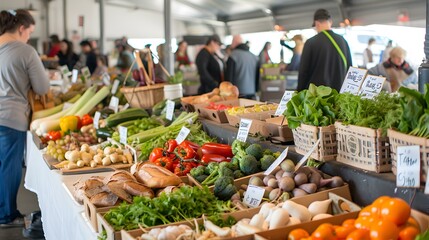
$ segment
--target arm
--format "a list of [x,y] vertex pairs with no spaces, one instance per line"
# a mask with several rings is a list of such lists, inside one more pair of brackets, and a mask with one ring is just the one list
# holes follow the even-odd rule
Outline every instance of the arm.
[[304,89],[308,88],[311,69],[310,62],[311,64],[311,50],[307,43],[304,46],[301,58],[299,70],[298,79],[298,83],[297,90],[300,91]]
[[218,82],[211,76],[207,70],[209,62],[209,55],[205,55],[207,56],[203,56],[196,61],[197,65],[198,72],[200,76],[201,82],[201,84],[206,84],[210,87],[208,88],[214,88],[218,87]]
[[286,44],[287,43],[283,40],[280,40],[280,44],[285,47],[292,51],[295,50],[293,48]]
[[32,51],[30,55],[26,58],[28,61],[27,69],[29,78],[30,79],[31,87],[36,94],[41,95],[48,93],[50,85],[49,84],[49,80],[47,75],[44,69],[44,67],[40,59],[37,54],[37,53],[33,48]]

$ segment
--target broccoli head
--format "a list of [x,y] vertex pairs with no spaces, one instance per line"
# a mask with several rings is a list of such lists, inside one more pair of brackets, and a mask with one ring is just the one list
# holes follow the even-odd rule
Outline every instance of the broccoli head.
[[260,160],[261,164],[261,168],[263,171],[267,170],[276,159],[271,155],[264,155]]
[[190,172],[191,176],[193,176],[195,178],[201,175],[205,175],[205,173],[206,167],[201,165],[195,168],[192,168]]
[[221,176],[215,181],[214,188],[214,192],[215,196],[221,200],[229,200],[237,191],[236,187],[234,185],[234,179],[231,177],[225,176]]
[[278,152],[275,152],[271,155],[275,158],[278,158],[281,154],[281,152],[277,151]]
[[234,173],[234,179],[236,179],[241,178],[245,176],[243,172],[240,170],[235,170]]
[[261,146],[262,145],[256,144],[254,143],[247,147],[245,150],[246,153],[253,156],[258,160],[263,157],[263,150]]
[[258,172],[258,162],[254,156],[250,155],[245,155],[240,161],[239,163],[240,169],[245,175],[250,175],[255,173]]
[[239,169],[239,159],[237,157],[233,157],[230,162],[231,167],[232,171],[233,169],[234,171]]
[[199,175],[195,177],[194,178],[200,183],[202,183],[208,176],[209,175],[201,174],[203,175]]
[[273,153],[270,149],[266,149],[263,151],[263,155],[272,155]]
[[245,154],[245,150],[247,147],[248,146],[247,143],[239,141],[240,140],[234,140],[231,147],[232,147],[232,151],[234,155],[239,156],[244,156]]
[[232,167],[230,162],[223,161],[225,162],[220,162],[219,164],[219,168],[226,168],[224,167],[228,168],[231,168]]
[[219,167],[219,163],[215,162],[211,162],[207,165],[205,173],[208,175],[211,175],[209,174],[213,173],[213,171],[217,171]]
[[229,168],[225,166],[221,167],[219,167],[219,175],[220,177],[224,176],[233,177],[234,175],[233,169],[232,171],[230,168]]

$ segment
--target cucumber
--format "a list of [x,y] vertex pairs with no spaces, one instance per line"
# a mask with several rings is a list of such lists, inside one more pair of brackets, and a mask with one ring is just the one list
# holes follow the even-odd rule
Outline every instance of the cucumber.
[[121,123],[137,119],[140,119],[145,117],[149,117],[149,115],[144,109],[134,108],[130,108],[115,114],[110,115],[106,120],[106,126],[109,127],[114,127]]
[[113,135],[114,131],[113,129],[106,127],[104,128],[102,128],[96,129],[96,134],[97,138],[100,138],[105,140]]

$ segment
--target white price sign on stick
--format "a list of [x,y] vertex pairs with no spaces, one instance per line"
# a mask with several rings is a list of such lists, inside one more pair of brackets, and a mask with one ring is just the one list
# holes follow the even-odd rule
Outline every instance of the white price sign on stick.
[[275,115],[278,116],[282,115],[287,108],[287,104],[290,100],[291,99],[294,92],[295,91],[285,91],[279,104],[276,110]]
[[83,75],[85,79],[90,79],[91,75],[91,73],[88,67],[84,67],[81,69],[82,75]]
[[125,144],[127,144],[127,128],[123,126],[119,126],[118,128],[120,137],[120,143]]
[[320,142],[320,138],[319,138],[312,147],[300,160],[296,165],[295,168],[295,172],[304,164],[311,155],[318,147]]
[[120,81],[116,79],[115,81],[114,79],[113,85],[111,90],[111,94],[116,94],[117,91],[119,86]]
[[94,128],[97,129],[99,128],[99,122],[101,115],[102,114],[98,111],[96,111],[94,115],[93,124],[94,124]]
[[264,175],[270,175],[275,168],[281,164],[286,157],[288,153],[288,146],[280,155],[270,166],[264,173]]
[[358,94],[366,75],[368,71],[369,70],[352,67],[350,67],[347,73],[340,91],[340,93],[349,93],[357,95]]
[[69,76],[71,74],[69,70],[67,65],[62,65],[64,66],[60,66],[60,71],[62,75],[66,75]]
[[252,122],[252,120],[248,119],[246,119],[242,118],[240,122],[239,128],[236,139],[242,142],[246,142],[249,132]]
[[119,102],[119,98],[118,98],[114,96],[112,96],[109,104],[109,108],[115,111],[116,114],[118,112]]
[[103,83],[107,86],[111,85],[110,79],[110,75],[107,73],[103,73],[102,78]]
[[173,101],[169,100],[167,100],[166,105],[166,119],[170,120],[171,121],[173,119],[175,104]]
[[176,140],[177,144],[180,144],[186,139],[190,132],[190,129],[186,128],[188,127],[183,126],[182,127],[178,135],[175,140]]
[[72,72],[72,80],[71,81],[72,83],[76,83],[78,78],[78,70],[77,69],[73,69]]
[[420,146],[417,145],[413,146],[397,146],[397,166],[396,183],[397,187],[401,187],[420,188]]
[[259,206],[261,202],[264,195],[265,189],[261,187],[253,185],[249,185],[246,191],[244,198],[244,204],[252,208],[255,208]]
[[360,90],[359,95],[362,95],[363,98],[367,98],[371,99],[378,95],[381,91],[383,87],[383,85],[386,79],[385,77],[379,76],[367,75],[364,81]]

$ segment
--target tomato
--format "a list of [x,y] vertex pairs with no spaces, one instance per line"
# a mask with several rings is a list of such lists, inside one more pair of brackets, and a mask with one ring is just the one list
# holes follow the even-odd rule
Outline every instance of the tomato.
[[163,167],[171,171],[173,168],[173,163],[172,159],[171,159],[168,157],[163,157],[156,159],[153,163],[156,165]]
[[335,235],[336,235],[338,239],[346,239],[347,236],[356,229],[354,226],[350,225],[351,226],[336,226],[334,227],[335,231]]
[[308,232],[305,230],[301,228],[298,228],[291,231],[288,236],[288,240],[300,240],[306,238],[308,238],[310,236]]
[[333,225],[326,223],[322,224],[311,234],[312,239],[319,240],[335,240],[335,230],[333,226]]
[[421,229],[420,230],[420,226],[419,224],[416,220],[416,219],[411,216],[410,216],[405,225],[406,226],[412,226],[418,229],[419,233]]
[[201,162],[205,163],[216,162],[222,162],[226,161],[226,158],[224,156],[215,154],[206,154],[202,156],[201,161]]
[[405,223],[406,223],[409,218],[411,213],[411,209],[407,202],[399,198],[391,198],[391,199],[387,201],[382,203],[380,208],[381,218],[392,222],[397,225],[401,225]]
[[190,171],[193,167],[191,163],[183,162],[181,163],[179,163],[174,169],[174,174],[178,176],[184,176],[190,172]]
[[399,233],[399,240],[414,240],[419,233],[420,233],[419,229],[413,226],[407,226],[403,228],[402,228]]
[[370,240],[370,234],[369,230],[365,229],[356,229],[347,236],[346,240]]
[[86,114],[82,116],[81,122],[82,126],[85,126],[93,123],[93,119],[92,118],[89,114]]
[[184,141],[176,147],[177,154],[178,154],[180,158],[185,159],[192,159],[196,156],[196,152],[188,143]]
[[354,227],[355,223],[355,219],[349,219],[345,220],[342,224],[342,226],[346,227],[350,227],[350,226],[354,228],[356,227]]
[[171,139],[169,140],[165,143],[166,151],[170,153],[174,152],[174,150],[177,146],[178,145],[176,140],[175,139]]
[[373,206],[371,205],[369,205],[365,207],[360,211],[358,216],[361,217],[367,217],[373,215],[372,208]]
[[380,219],[378,217],[368,216],[364,216],[362,217],[358,217],[355,222],[355,227],[358,229],[367,229],[369,230],[372,225],[377,221]]
[[227,158],[229,157],[233,158],[232,147],[226,144],[212,143],[204,143],[201,148],[203,155],[208,154],[216,154],[221,155]]
[[399,234],[399,230],[395,223],[392,222],[388,220],[379,220],[373,224],[370,228],[370,234],[371,240],[387,240],[394,239],[394,240],[398,239]]
[[157,159],[165,156],[164,154],[164,150],[161,148],[154,148],[150,154],[149,157],[149,161],[152,162],[156,161]]
[[62,136],[61,131],[49,131],[47,135],[47,139],[55,141],[61,139]]

